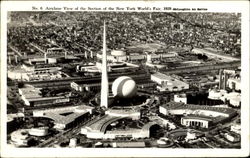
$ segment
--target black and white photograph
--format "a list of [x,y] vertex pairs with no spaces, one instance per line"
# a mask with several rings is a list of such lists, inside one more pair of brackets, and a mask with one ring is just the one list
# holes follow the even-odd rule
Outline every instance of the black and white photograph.
[[[5,48],[1,50],[1,68],[1,78],[5,84],[1,81],[1,116],[6,116],[0,125],[5,128],[4,132],[5,146],[10,149],[54,149],[71,151],[76,149],[97,151],[107,149],[111,151],[117,149],[131,150],[136,149],[140,151],[154,149],[166,153],[170,150],[197,149],[220,150],[226,149],[241,150],[249,145],[249,115],[249,75],[245,66],[249,66],[249,48],[242,48],[243,39],[250,40],[242,31],[245,11],[210,11],[208,7],[176,7],[169,5],[162,5],[150,6],[141,2],[141,7],[137,5],[120,5],[115,6],[85,5],[64,6],[48,5],[29,5],[28,9],[14,10],[5,10],[5,28],[1,33],[5,32]],[[243,131],[248,137],[242,137]]]

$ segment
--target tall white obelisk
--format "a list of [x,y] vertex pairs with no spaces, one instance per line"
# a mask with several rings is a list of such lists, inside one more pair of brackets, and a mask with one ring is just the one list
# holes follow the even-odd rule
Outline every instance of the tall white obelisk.
[[108,80],[107,67],[107,63],[106,46],[106,27],[105,22],[104,20],[103,36],[103,48],[102,65],[102,71],[101,88],[101,102],[100,106],[102,107],[103,106],[107,108],[108,108],[108,96],[109,94],[108,87],[109,89],[108,84]]

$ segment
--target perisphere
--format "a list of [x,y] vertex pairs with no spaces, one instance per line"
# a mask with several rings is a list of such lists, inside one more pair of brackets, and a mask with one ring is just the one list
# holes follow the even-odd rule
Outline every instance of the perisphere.
[[136,95],[137,90],[137,86],[135,82],[131,77],[126,76],[122,76],[118,78],[113,82],[112,87],[112,91],[113,95],[121,98],[130,98]]

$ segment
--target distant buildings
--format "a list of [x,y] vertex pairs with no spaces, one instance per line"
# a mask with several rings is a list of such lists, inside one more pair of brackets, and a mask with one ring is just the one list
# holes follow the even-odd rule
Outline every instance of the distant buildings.
[[[156,60],[160,60],[174,57],[178,56],[178,53],[174,52],[175,51],[165,53],[157,52],[153,52],[135,53],[128,53],[124,50],[114,50],[107,54],[107,61],[114,62],[129,62],[142,61],[146,61],[150,62]],[[102,55],[98,53],[97,55],[97,59],[101,60],[102,59]]]
[[[107,66],[107,71],[110,72],[117,72],[122,73],[120,72],[134,71],[138,70],[139,67],[137,65],[129,63],[123,62],[111,62],[113,63],[108,63]],[[94,74],[92,75],[96,74],[101,73],[102,63],[98,62],[97,61],[96,65],[90,64],[92,65],[79,65],[76,67],[76,71],[79,72],[83,72],[87,74],[89,73],[90,74]]]
[[8,70],[8,77],[14,80],[25,81],[33,81],[50,80],[54,80],[69,77],[68,75],[62,72],[60,67],[53,67],[39,68],[33,65],[31,65],[23,64],[21,68],[14,69],[12,70]]

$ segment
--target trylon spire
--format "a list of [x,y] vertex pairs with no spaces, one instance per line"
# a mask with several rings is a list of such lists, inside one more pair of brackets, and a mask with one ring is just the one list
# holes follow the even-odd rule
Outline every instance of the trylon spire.
[[107,108],[108,108],[108,97],[109,93],[108,88],[108,80],[107,67],[107,63],[106,46],[106,25],[104,20],[103,35],[103,47],[102,64],[102,71],[101,88],[101,102],[100,106],[102,107],[103,106]]

